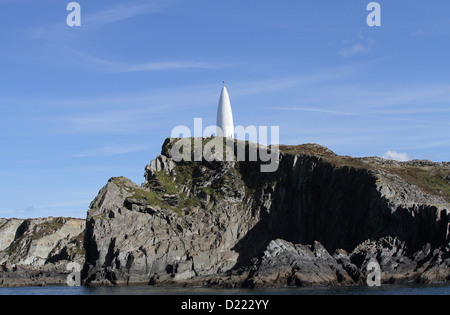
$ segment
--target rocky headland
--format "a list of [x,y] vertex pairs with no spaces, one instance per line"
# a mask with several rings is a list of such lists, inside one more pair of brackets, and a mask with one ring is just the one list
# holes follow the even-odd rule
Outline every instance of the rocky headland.
[[[160,155],[145,168],[145,181],[141,186],[124,177],[111,178],[92,202],[85,221],[79,225],[84,231],[83,245],[78,232],[62,233],[61,222],[52,228],[54,239],[38,256],[36,241],[49,236],[32,230],[41,223],[26,223],[12,220],[0,221],[0,264],[3,269],[0,275],[13,274],[12,269],[29,268],[34,270],[60,268],[73,259],[83,263],[82,277],[84,285],[128,285],[133,284],[238,287],[257,287],[327,285],[365,285],[368,263],[375,261],[380,265],[382,283],[420,282],[425,284],[450,280],[450,163],[435,163],[427,161],[396,162],[377,158],[357,158],[337,155],[321,145],[280,146],[278,167],[275,172],[261,173],[262,161],[213,161],[206,159],[176,162],[171,150],[179,139],[168,138],[164,143]],[[259,145],[234,140],[234,152],[242,145],[247,153]],[[210,139],[201,140],[205,146]]]

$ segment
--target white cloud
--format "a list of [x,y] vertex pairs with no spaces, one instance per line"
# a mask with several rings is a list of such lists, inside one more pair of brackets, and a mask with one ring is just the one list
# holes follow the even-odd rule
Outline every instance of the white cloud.
[[395,151],[391,151],[389,150],[382,155],[382,158],[389,160],[401,161],[402,162],[408,161],[412,160],[412,156],[411,158],[407,153],[400,153]]
[[372,48],[375,44],[375,40],[370,38],[366,39],[362,35],[358,35],[358,39],[346,40],[342,41],[341,44],[344,47],[340,49],[338,53],[342,56],[345,57],[350,57],[358,53],[365,53],[370,52]]

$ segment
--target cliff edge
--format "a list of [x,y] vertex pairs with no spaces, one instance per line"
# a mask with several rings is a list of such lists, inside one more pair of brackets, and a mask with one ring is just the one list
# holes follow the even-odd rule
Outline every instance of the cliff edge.
[[[261,173],[262,161],[214,161],[204,158],[199,161],[176,161],[172,155],[172,149],[179,139],[168,138],[164,143],[161,154],[145,168],[145,183],[138,185],[123,177],[111,178],[91,204],[87,215],[84,239],[85,263],[82,274],[83,282],[88,285],[114,285],[140,283],[160,285],[177,284],[246,287],[359,284],[366,280],[368,263],[375,261],[381,266],[382,283],[416,282],[440,282],[450,279],[450,182],[450,163],[435,163],[427,161],[395,162],[376,158],[358,158],[339,156],[319,145],[281,146],[277,156],[280,164],[275,172]],[[234,155],[242,145],[247,154],[258,145],[247,142],[233,141]],[[200,139],[203,146],[207,145],[210,139]],[[183,139],[194,143],[196,139]]]

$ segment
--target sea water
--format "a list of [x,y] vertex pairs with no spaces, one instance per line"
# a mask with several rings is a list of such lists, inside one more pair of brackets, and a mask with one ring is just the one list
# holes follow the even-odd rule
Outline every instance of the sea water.
[[359,287],[317,287],[262,289],[226,289],[200,288],[157,287],[140,285],[132,286],[108,287],[70,287],[66,286],[32,287],[0,288],[0,295],[450,295],[450,283],[442,283],[444,284],[422,285],[383,285],[379,287],[357,286]]

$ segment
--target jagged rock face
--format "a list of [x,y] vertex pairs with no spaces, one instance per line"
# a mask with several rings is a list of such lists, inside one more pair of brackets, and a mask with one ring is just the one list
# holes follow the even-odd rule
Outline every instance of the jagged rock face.
[[[261,195],[255,197],[259,200],[271,201],[259,206],[264,216],[260,222],[261,229],[273,232],[269,239],[281,238],[295,243],[310,244],[319,240],[331,253],[340,248],[350,251],[365,239],[378,239],[384,236],[396,236],[407,242],[407,248],[411,251],[416,251],[428,242],[436,246],[448,245],[449,212],[444,200],[426,195],[416,187],[406,183],[399,178],[395,178],[396,182],[366,169],[358,169],[347,167],[337,168],[318,157],[286,155],[282,156],[278,173],[270,175],[278,177],[273,185],[263,190]],[[255,175],[250,175],[248,181]]]
[[15,240],[17,231],[20,235],[21,232],[17,230],[21,224],[22,224],[24,220],[20,219],[0,219],[0,236],[1,234],[0,243],[0,251],[3,251],[7,249],[11,244]]
[[208,201],[209,196],[199,200],[197,205],[174,209],[152,204],[147,200],[135,196],[148,193],[152,197],[150,190],[139,187],[125,178],[112,178],[92,204],[88,214],[85,238],[87,270],[86,281],[91,284],[103,283],[107,280],[115,284],[161,281],[171,279],[182,280],[194,277],[220,273],[231,269],[236,263],[239,254],[231,249],[251,226],[251,217],[239,212],[240,203],[236,200],[218,206],[212,201]]
[[270,242],[265,251],[260,264],[256,267],[246,280],[246,285],[250,287],[261,287],[270,286],[275,284],[282,285],[293,285],[297,286],[318,285],[333,285],[337,283],[346,284],[352,284],[352,279],[344,269],[326,250],[319,242],[315,242],[312,246],[297,244],[293,244],[284,240],[277,239]]
[[[411,273],[408,279],[420,277],[425,271],[422,267],[434,257],[442,257],[434,271],[449,263],[446,256],[450,247],[448,196],[432,195],[405,181],[397,165],[373,158],[359,160],[340,157],[322,147],[310,145],[305,153],[293,147],[279,155],[279,168],[273,173],[261,173],[261,162],[207,162],[174,162],[171,149],[177,139],[167,139],[159,156],[146,167],[145,181],[141,187],[122,177],[111,179],[92,203],[87,218],[85,238],[86,260],[83,276],[86,284],[160,283],[171,281],[206,281],[211,284],[236,281],[243,285],[256,286],[270,285],[270,274],[285,284],[302,284],[359,283],[364,275],[365,261],[371,257],[391,257],[392,262],[407,257],[410,263],[399,269]],[[387,255],[381,248],[378,254],[367,251],[348,255],[342,253],[351,252],[366,240],[377,242],[391,236],[403,245],[397,256]],[[428,171],[436,173],[447,172],[449,165],[441,164],[436,172],[431,168],[439,166],[427,163],[423,166],[416,164],[403,167],[414,168],[426,167]],[[210,280],[219,274],[228,274],[232,278]],[[381,266],[396,269],[385,260]],[[246,143],[247,152],[255,145]],[[243,142],[235,141],[235,148]],[[428,247],[428,254],[421,254]],[[402,279],[401,275],[390,278]],[[275,250],[277,255],[269,254]]]
[[77,262],[81,267],[84,263],[83,237],[85,226],[85,220],[68,218],[51,218],[27,219],[0,219],[0,286],[19,286],[52,284],[65,285],[66,277],[70,271],[66,271],[66,265],[71,262]]
[[0,264],[7,262],[8,264],[25,265],[33,267],[38,267],[61,260],[84,262],[84,251],[81,244],[85,227],[85,221],[80,219],[62,218],[51,218],[29,219],[24,220],[18,219],[4,219],[3,224],[0,224],[0,233],[2,241]]

